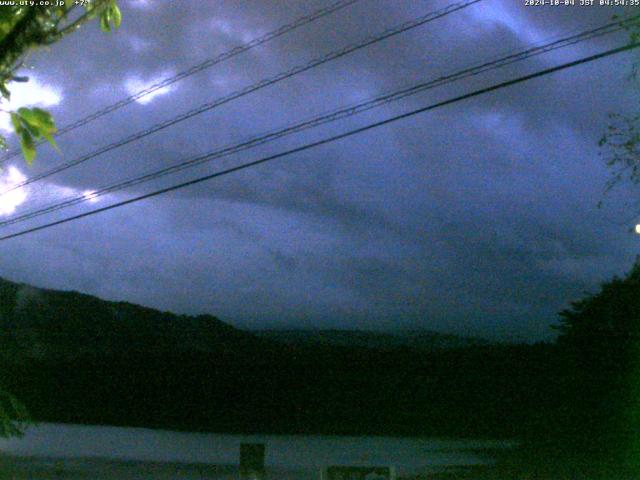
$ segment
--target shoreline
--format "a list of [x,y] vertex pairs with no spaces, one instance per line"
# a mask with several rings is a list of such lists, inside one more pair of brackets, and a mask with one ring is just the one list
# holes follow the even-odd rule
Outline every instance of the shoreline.
[[[265,467],[274,474],[268,478],[297,479],[317,479],[321,468],[333,465],[394,466],[399,479],[421,478],[416,476],[448,471],[457,466],[493,464],[502,452],[513,450],[514,443],[501,440],[486,440],[482,442],[467,439],[433,438],[419,440],[406,438],[300,435],[245,435],[192,433],[153,429],[42,423],[28,429],[24,437],[0,440],[0,472],[0,478],[13,478],[110,479],[226,478],[238,469],[240,448],[243,443],[262,443],[266,445]],[[141,477],[140,471],[149,473]]]
[[[110,480],[140,480],[144,479],[161,480],[191,480],[202,479],[237,480],[239,473],[239,466],[230,464],[214,464],[113,459],[102,457],[54,457],[26,455],[8,455],[0,452],[0,477],[15,480],[77,480],[81,479]],[[319,468],[288,468],[266,465],[267,478],[286,480],[316,480],[319,475]],[[434,466],[434,471],[417,474],[398,475],[397,480],[445,480],[459,478],[450,476],[460,470],[472,470],[481,467]]]

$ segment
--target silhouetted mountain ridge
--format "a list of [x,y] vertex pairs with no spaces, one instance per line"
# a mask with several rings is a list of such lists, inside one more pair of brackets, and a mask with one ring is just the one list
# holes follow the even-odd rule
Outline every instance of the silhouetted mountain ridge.
[[404,330],[393,332],[366,330],[319,329],[269,329],[252,331],[256,336],[288,345],[298,347],[309,347],[328,346],[379,349],[387,349],[408,348],[423,351],[434,351],[491,345],[492,343],[482,338],[461,336],[441,333],[429,330]]
[[359,330],[322,329],[304,330],[300,329],[243,331],[228,324],[211,315],[190,316],[171,313],[122,301],[109,301],[75,291],[63,291],[40,288],[0,278],[0,343],[4,355],[23,355],[29,357],[54,357],[73,358],[84,355],[115,355],[133,352],[147,352],[157,354],[164,352],[236,353],[250,350],[259,351],[273,347],[303,351],[320,347],[338,347],[362,349],[391,349],[406,348],[424,351],[436,351],[489,345],[488,341],[477,338],[443,334],[426,330],[409,330],[394,332]]
[[229,325],[210,315],[179,315],[129,303],[109,301],[74,291],[63,291],[44,289],[0,279],[0,326],[2,350],[5,354],[21,354],[30,357],[72,357],[89,354],[95,355],[108,354],[114,355],[127,352],[152,352],[157,354],[165,351],[178,352],[183,351],[213,353],[263,346],[264,342],[257,339],[252,335]]

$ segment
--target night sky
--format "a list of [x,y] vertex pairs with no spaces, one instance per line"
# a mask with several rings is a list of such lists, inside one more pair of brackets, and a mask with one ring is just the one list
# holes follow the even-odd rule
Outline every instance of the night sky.
[[[635,53],[625,53],[433,111],[277,161],[139,203],[0,243],[2,254],[0,277],[48,288],[75,290],[113,300],[124,300],[178,313],[209,313],[241,328],[297,328],[424,329],[497,338],[550,339],[558,311],[611,277],[629,270],[639,249],[640,237],[629,232],[639,193],[629,185],[615,189],[598,209],[609,174],[597,144],[609,121],[609,112],[632,113],[637,107],[637,91],[627,79]],[[0,198],[2,219],[130,177],[356,102],[507,54],[567,33],[574,33],[606,23],[619,10],[593,7],[524,7],[524,0],[488,0],[232,102]],[[96,22],[28,59],[30,83],[15,85],[13,105],[44,105],[61,127],[149,85],[331,3],[327,0],[120,1],[124,20],[118,32],[105,35]],[[445,6],[448,2],[420,0],[361,0],[354,5],[182,81],[59,138],[62,156],[43,144],[31,169],[18,157],[5,164],[0,183],[9,185],[221,96],[414,17]],[[438,88],[368,112],[146,184],[2,230],[4,234],[111,203],[302,144],[504,80],[623,44],[628,37],[623,32],[532,59],[503,69]]]

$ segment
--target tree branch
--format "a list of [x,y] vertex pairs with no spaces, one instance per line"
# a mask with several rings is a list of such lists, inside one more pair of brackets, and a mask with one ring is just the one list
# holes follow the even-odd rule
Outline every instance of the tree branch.
[[12,29],[0,42],[0,74],[11,68],[9,67],[31,46],[24,40],[33,24],[37,22],[37,16],[39,9],[34,7],[27,9],[23,17],[16,23]]

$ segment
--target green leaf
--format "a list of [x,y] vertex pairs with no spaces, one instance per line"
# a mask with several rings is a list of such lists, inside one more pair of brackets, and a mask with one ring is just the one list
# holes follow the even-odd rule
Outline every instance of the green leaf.
[[36,148],[34,139],[34,135],[37,138],[43,135],[37,126],[30,125],[22,115],[20,115],[20,110],[22,110],[24,114],[26,110],[28,116],[30,112],[26,109],[19,109],[18,113],[14,112],[9,113],[16,133],[19,137],[21,149],[24,157],[28,165],[31,165],[36,155]]
[[101,14],[100,19],[100,23],[101,29],[105,32],[110,32],[111,30],[110,21],[110,9],[107,9]]
[[50,113],[40,108],[34,108],[30,109],[22,107],[18,109],[18,113],[26,123],[40,131],[50,133],[54,133],[56,129],[53,119]]
[[7,87],[5,82],[0,82],[0,92],[2,95],[2,96],[8,100],[10,100],[10,92],[8,88]]
[[115,0],[110,2],[106,8],[100,13],[100,21],[101,29],[106,32],[110,32],[112,29],[112,24],[115,29],[120,27],[122,19],[122,15],[120,10]]
[[29,131],[23,128],[20,132],[19,136],[20,140],[21,149],[28,165],[31,166],[34,159],[36,155],[36,151],[34,139]]
[[47,111],[37,107],[31,109],[38,117],[42,123],[43,126],[47,126],[56,131],[55,123],[51,114]]
[[4,36],[10,32],[18,21],[23,17],[27,10],[23,8],[9,5],[6,5],[0,8],[0,36]]
[[42,134],[43,136],[59,154],[61,152],[55,141],[53,137],[50,132],[43,131]]
[[31,137],[39,140],[43,138],[47,140],[52,145],[56,151],[60,151],[53,137],[53,135],[57,130],[51,114],[45,110],[36,107],[31,109],[22,107],[15,114],[14,122],[19,122],[19,126],[15,131],[20,134],[19,130],[27,130]]
[[114,1],[114,4],[109,8],[112,10],[111,15],[112,20],[114,25],[116,29],[120,27],[122,19],[122,15],[120,10],[117,4]]
[[37,127],[39,122],[37,117],[32,110],[22,107],[17,110],[17,116],[21,117],[22,121]]
[[20,134],[20,131],[24,129],[22,125],[21,119],[19,115],[14,112],[10,113],[11,120],[15,130],[16,134]]
[[23,117],[18,114],[21,124],[21,130],[25,130],[29,132],[31,136],[35,138],[35,139],[39,139],[42,138],[42,133],[40,129],[37,125],[33,125],[26,121]]

